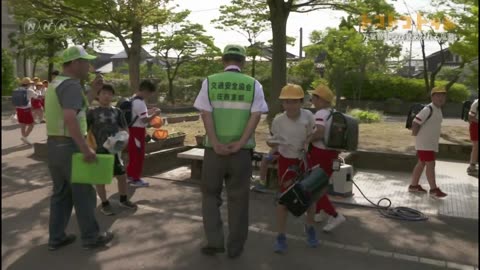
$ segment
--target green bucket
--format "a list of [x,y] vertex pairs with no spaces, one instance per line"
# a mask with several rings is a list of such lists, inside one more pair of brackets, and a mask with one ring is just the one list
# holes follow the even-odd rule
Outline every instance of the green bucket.
[[72,166],[71,179],[72,183],[87,184],[111,184],[113,176],[114,155],[108,154],[96,154],[96,161],[92,163],[86,163],[83,159],[83,154],[79,153],[74,153],[72,159]]

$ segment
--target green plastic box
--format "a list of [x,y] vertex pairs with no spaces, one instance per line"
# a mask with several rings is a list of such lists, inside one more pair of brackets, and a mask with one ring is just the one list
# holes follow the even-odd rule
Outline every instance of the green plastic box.
[[83,159],[83,154],[79,153],[74,153],[72,159],[72,168],[71,179],[72,183],[89,184],[111,184],[113,176],[114,159],[114,155],[108,154],[97,154],[96,156],[97,158],[95,162],[91,163],[86,163]]

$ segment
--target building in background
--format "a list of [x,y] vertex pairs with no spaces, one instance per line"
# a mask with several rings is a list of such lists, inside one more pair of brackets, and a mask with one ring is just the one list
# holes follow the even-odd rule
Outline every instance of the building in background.
[[[30,59],[23,59],[22,55],[17,55],[16,49],[10,47],[10,43],[9,34],[19,32],[22,26],[18,24],[14,21],[13,15],[9,14],[8,8],[7,1],[1,1],[2,9],[2,25],[1,29],[2,35],[2,49],[6,49],[11,53],[13,61],[14,67],[15,76],[18,77],[31,76],[32,66]],[[27,75],[23,73],[25,69],[24,66],[26,66]]]

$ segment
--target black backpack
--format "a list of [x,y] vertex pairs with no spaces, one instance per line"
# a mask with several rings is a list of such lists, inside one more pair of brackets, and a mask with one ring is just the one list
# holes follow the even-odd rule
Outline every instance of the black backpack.
[[132,120],[132,104],[133,100],[137,99],[141,99],[140,97],[136,96],[135,97],[129,98],[121,98],[117,103],[117,108],[119,108],[123,114],[124,117],[129,127],[131,127],[133,124],[138,118],[138,116],[135,116]]
[[333,110],[332,110],[327,120],[327,121],[332,118],[328,136],[325,140],[325,144],[327,148],[334,149],[344,150],[349,151],[357,151],[359,131],[358,126],[358,120],[346,114]]
[[23,107],[28,106],[29,102],[28,97],[28,93],[27,89],[23,88],[18,88],[12,92],[12,104],[16,107]]
[[[471,101],[464,101],[463,104],[461,118],[462,119],[467,122],[469,122],[469,115],[470,109],[471,107],[473,102]],[[478,106],[477,109],[478,111]]]
[[420,111],[422,111],[425,106],[429,106],[428,107],[430,110],[430,112],[427,118],[424,122],[424,123],[429,120],[432,115],[433,111],[433,107],[432,109],[431,105],[419,104],[415,104],[411,106],[407,116],[406,124],[406,128],[409,129],[411,129],[413,124],[413,121]]

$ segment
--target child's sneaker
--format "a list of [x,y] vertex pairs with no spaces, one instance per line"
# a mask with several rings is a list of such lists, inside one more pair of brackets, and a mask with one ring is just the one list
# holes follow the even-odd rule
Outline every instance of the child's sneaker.
[[135,179],[137,180],[133,180],[129,182],[131,186],[136,187],[148,187],[149,185],[149,183],[141,179]]
[[109,204],[103,205],[103,203],[100,209],[100,210],[103,214],[107,216],[111,216],[115,214],[111,205]]
[[427,191],[420,186],[422,185],[415,185],[417,186],[409,185],[408,190],[409,192],[416,193],[427,193]]
[[329,215],[322,211],[320,212],[315,214],[314,219],[315,222],[319,223],[326,219],[328,216]]
[[119,205],[122,207],[129,209],[130,209],[134,210],[138,208],[138,206],[130,201],[131,200],[127,200],[125,201],[120,201]]
[[275,241],[274,250],[275,253],[281,253],[279,254],[286,252],[287,248],[287,240],[285,234],[279,234],[276,239]]
[[471,176],[477,177],[478,175],[478,169],[475,167],[469,166],[467,169],[467,174]]
[[430,191],[430,196],[434,198],[443,198],[447,196],[447,194],[441,191],[440,188],[436,187],[438,188],[432,189]]
[[318,241],[316,237],[316,233],[315,229],[313,225],[305,225],[304,229],[307,236],[307,243],[309,247],[314,248],[318,246]]
[[329,232],[341,224],[346,221],[346,219],[342,214],[338,213],[336,217],[330,217],[328,221],[326,226],[323,229],[324,232]]
[[21,137],[21,139],[25,144],[32,145],[32,143],[26,138],[28,137]]

